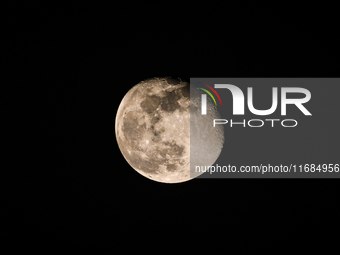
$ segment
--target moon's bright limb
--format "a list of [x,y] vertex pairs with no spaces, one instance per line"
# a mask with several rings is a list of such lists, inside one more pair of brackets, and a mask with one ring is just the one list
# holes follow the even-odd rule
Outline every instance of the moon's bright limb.
[[206,167],[213,165],[219,156],[222,150],[224,142],[224,129],[223,125],[216,125],[216,127],[213,127],[213,119],[220,119],[220,116],[212,100],[207,100],[207,104],[206,115],[202,115],[201,110],[201,91],[196,90],[194,86],[191,86],[190,99],[191,100],[190,105],[190,143],[191,169],[190,169],[192,178],[199,175],[195,170],[195,166]]
[[[200,102],[198,98],[191,102],[190,91],[189,84],[178,79],[162,78],[153,78],[139,83],[130,90],[124,97],[118,109],[116,117],[115,128],[116,136],[119,147],[124,157],[131,166],[138,172],[144,176],[156,181],[168,183],[174,183],[183,182],[191,179],[198,175],[190,174],[190,165],[193,165],[193,161],[190,162],[190,157],[198,163],[213,164],[219,155],[223,145],[224,134],[220,132],[212,135],[218,129],[212,130],[212,122],[208,123],[212,116],[216,116],[216,110],[209,101],[208,108],[215,114],[203,117],[200,113]],[[194,133],[194,140],[189,138]],[[190,151],[195,154],[190,156]],[[202,148],[196,148],[196,146],[202,146]],[[194,111],[197,106],[198,112]],[[190,126],[194,129],[190,131]],[[217,145],[216,149],[213,144]]]

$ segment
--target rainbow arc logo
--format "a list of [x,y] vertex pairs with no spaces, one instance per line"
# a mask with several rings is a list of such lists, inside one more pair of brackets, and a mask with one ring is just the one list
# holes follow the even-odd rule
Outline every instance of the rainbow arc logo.
[[[211,90],[217,97],[222,107],[222,102],[219,95],[214,88],[213,89],[210,85],[200,82],[195,82],[201,84],[205,86]],[[214,97],[211,93],[211,92],[206,89],[199,87],[196,88],[199,89],[207,93],[213,100],[216,106],[217,106],[217,105],[216,101]]]

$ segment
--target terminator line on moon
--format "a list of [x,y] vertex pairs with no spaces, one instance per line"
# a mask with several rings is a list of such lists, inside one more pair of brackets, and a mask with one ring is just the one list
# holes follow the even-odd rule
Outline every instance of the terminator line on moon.
[[194,165],[209,166],[213,164],[221,153],[224,141],[224,130],[223,125],[212,126],[212,120],[220,117],[212,101],[207,100],[207,115],[201,115],[201,91],[196,90],[187,83],[178,79],[166,78],[152,78],[139,83],[129,90],[121,102],[116,115],[115,130],[118,145],[125,159],[137,172],[146,177],[155,181],[167,183],[177,183],[187,181],[203,173],[195,172]]

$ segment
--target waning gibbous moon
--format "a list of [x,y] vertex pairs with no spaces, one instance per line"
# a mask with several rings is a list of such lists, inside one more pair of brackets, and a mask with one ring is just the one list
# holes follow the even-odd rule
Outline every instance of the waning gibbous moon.
[[118,145],[125,159],[138,173],[152,180],[165,183],[178,183],[190,180],[203,173],[195,172],[195,166],[209,166],[213,164],[221,153],[224,141],[224,130],[223,125],[213,126],[213,119],[221,118],[212,101],[207,101],[207,115],[201,115],[201,93],[184,81],[167,77],[165,78],[152,78],[139,83],[129,90],[120,103],[115,120],[115,132]]

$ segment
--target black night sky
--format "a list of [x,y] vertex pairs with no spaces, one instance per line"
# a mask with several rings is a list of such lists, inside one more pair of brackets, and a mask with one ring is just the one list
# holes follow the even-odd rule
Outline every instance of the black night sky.
[[[1,89],[2,127],[1,193],[3,198],[1,217],[4,222],[1,228],[2,240],[26,251],[38,248],[47,249],[49,255],[70,246],[69,251],[77,251],[79,247],[94,248],[100,254],[123,254],[134,249],[160,251],[153,243],[174,252],[179,248],[173,243],[197,246],[196,242],[211,252],[211,243],[202,240],[219,227],[232,234],[241,231],[253,236],[253,243],[261,240],[258,230],[277,235],[287,228],[285,223],[303,219],[308,211],[311,216],[326,211],[337,215],[333,200],[339,193],[338,180],[266,180],[236,179],[194,180],[179,184],[163,184],[152,181],[140,175],[129,166],[119,151],[114,132],[114,119],[121,100],[131,87],[147,78],[169,76],[178,77],[189,82],[191,77],[339,77],[338,54],[325,41],[333,41],[333,34],[326,32],[324,27],[305,19],[298,22],[286,17],[278,18],[276,13],[269,14],[265,11],[254,13],[252,6],[235,12],[224,12],[222,8],[201,6],[197,10],[190,6],[168,6],[116,4],[94,5],[79,3],[62,6],[40,5],[17,5],[10,9],[6,23],[2,62],[5,67]],[[225,250],[237,251],[243,242],[239,240]],[[214,243],[225,243],[224,236],[215,236]],[[299,221],[301,229],[308,225],[307,221]],[[143,240],[144,246],[139,246],[134,240]]]

